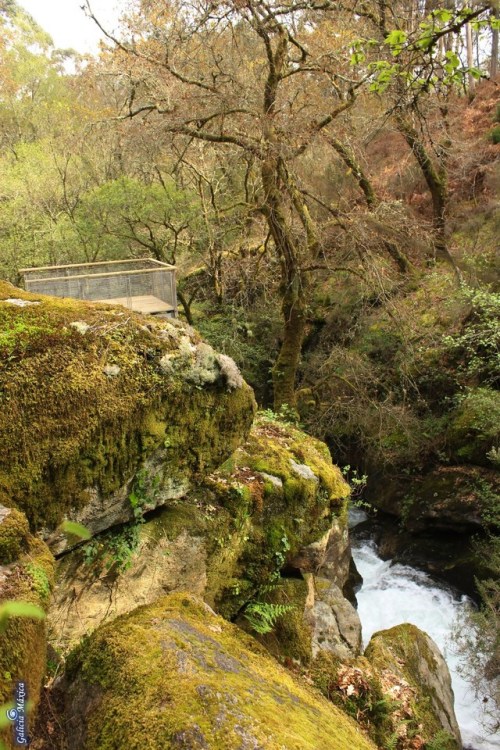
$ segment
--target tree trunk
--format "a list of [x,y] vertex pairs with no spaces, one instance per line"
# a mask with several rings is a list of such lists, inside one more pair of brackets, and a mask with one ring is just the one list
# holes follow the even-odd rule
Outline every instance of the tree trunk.
[[301,271],[299,248],[296,246],[292,231],[287,222],[283,197],[286,188],[281,183],[280,176],[283,172],[279,157],[272,155],[263,161],[261,171],[265,197],[263,211],[280,260],[281,270],[281,285],[283,325],[283,338],[280,350],[272,371],[274,398],[274,406],[276,410],[286,404],[293,408],[296,404],[295,387],[296,378],[306,326],[306,300],[307,274]]
[[[364,194],[366,203],[369,210],[373,211],[379,202],[378,198],[372,185],[369,179],[357,161],[355,155],[347,146],[331,136],[327,136],[326,140],[337,152],[352,172],[353,175],[358,182],[360,188]],[[404,252],[399,249],[396,244],[390,241],[385,241],[384,245],[387,251],[396,264],[400,272],[404,274],[408,273],[411,269],[411,265]]]
[[284,321],[283,338],[280,350],[272,371],[274,395],[274,407],[277,412],[284,404],[294,408],[296,405],[296,397],[295,386],[297,372],[299,365],[306,324],[306,307],[305,292],[301,277],[297,275],[282,299],[282,312]]
[[458,280],[460,280],[460,273],[453,258],[448,250],[446,232],[446,217],[448,193],[447,188],[447,183],[444,165],[439,168],[436,168],[415,127],[400,113],[397,119],[398,127],[412,151],[422,171],[431,195],[433,212],[434,255],[436,259],[446,260],[453,268]]
[[188,302],[187,298],[180,289],[177,289],[177,296],[182,305],[187,322],[189,325],[193,326],[194,324],[191,308],[191,302]]
[[[474,67],[473,50],[473,42],[472,27],[470,23],[466,23],[466,38],[467,60],[467,66],[469,69]],[[473,76],[469,72],[468,77],[468,89],[469,97],[472,98],[474,94],[475,88],[475,80]]]
[[334,137],[327,136],[327,141],[341,157],[348,168],[352,171],[353,175],[358,182],[360,189],[363,191],[368,208],[372,208],[378,203],[374,189],[368,178],[358,163],[354,154],[347,146]]
[[398,247],[396,243],[387,240],[383,243],[388,253],[396,264],[399,270],[403,274],[408,274],[412,267],[410,262],[407,257],[402,250]]
[[[499,41],[499,33],[498,29],[493,29],[492,32],[491,55],[490,66],[490,76],[492,79],[495,78],[498,72]],[[491,15],[492,19],[498,18],[498,9],[491,10]]]

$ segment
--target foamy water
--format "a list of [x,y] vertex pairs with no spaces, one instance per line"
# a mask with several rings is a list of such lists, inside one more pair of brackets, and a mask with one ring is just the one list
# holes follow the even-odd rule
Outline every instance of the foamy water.
[[450,637],[457,618],[469,604],[466,596],[458,597],[452,589],[433,580],[428,574],[407,566],[384,561],[378,555],[374,543],[365,541],[353,544],[353,557],[363,580],[363,586],[357,594],[358,610],[362,625],[363,641],[366,646],[374,632],[407,622],[415,625],[424,631],[436,642],[449,667],[455,699],[455,711],[462,735],[464,747],[475,750],[495,750],[500,747],[500,735],[486,735],[481,720],[484,716],[484,706],[481,698],[476,697],[471,686],[458,672],[459,660]]

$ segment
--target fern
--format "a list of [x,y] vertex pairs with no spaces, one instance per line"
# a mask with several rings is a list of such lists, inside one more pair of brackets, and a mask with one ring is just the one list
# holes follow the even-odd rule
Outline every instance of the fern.
[[272,631],[278,619],[287,614],[294,609],[293,605],[267,603],[265,602],[255,601],[248,604],[245,610],[244,615],[253,630],[259,634],[263,635]]
[[399,737],[397,733],[392,733],[386,740],[386,750],[397,750],[398,743],[399,741]]
[[451,750],[456,744],[453,737],[449,733],[444,730],[439,730],[434,736],[434,737],[425,744],[425,750]]

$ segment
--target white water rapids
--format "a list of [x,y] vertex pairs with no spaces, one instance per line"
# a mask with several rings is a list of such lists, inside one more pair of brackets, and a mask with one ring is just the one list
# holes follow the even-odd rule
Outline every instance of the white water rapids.
[[436,643],[443,654],[450,670],[455,698],[455,710],[464,746],[470,750],[493,750],[500,747],[500,736],[487,736],[481,723],[483,704],[474,694],[473,689],[458,672],[459,659],[453,648],[450,636],[457,617],[462,609],[468,606],[466,596],[458,597],[452,589],[435,581],[427,574],[408,566],[384,561],[378,556],[374,543],[369,541],[353,542],[353,557],[363,580],[362,588],[357,592],[358,610],[362,625],[363,641],[366,646],[373,633],[406,622],[412,623],[427,633]]

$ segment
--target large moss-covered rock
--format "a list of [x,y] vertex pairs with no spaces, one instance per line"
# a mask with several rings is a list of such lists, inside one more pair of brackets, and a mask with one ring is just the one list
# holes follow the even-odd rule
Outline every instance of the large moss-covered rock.
[[[0,506],[0,612],[6,603],[21,603],[35,605],[43,612],[47,610],[54,577],[54,560],[46,544],[28,534],[28,521],[20,512]],[[0,705],[11,703],[14,698],[16,684],[21,681],[25,684],[32,711],[36,708],[46,664],[46,628],[44,619],[15,615],[0,623]],[[0,736],[8,748],[14,747],[13,734],[9,726]]]
[[[172,502],[144,523],[104,535],[65,556],[59,562],[58,585],[51,613],[51,620],[56,640],[64,647],[105,620],[110,619],[172,591],[189,591],[200,596],[228,618],[232,618],[251,601],[264,598],[270,583],[279,584],[281,570],[286,575],[290,564],[299,561],[309,570],[315,561],[328,560],[329,569],[334,570],[333,552],[346,534],[342,531],[346,524],[345,501],[349,489],[337,467],[333,466],[326,446],[291,426],[262,415],[256,421],[247,440],[220,469],[210,475],[184,499]],[[339,576],[344,577],[345,548],[342,543],[338,562]],[[322,538],[321,552],[308,553],[306,545]]]
[[471,533],[489,525],[489,519],[500,496],[500,474],[493,469],[487,469],[479,466],[464,465],[440,467],[423,476],[419,482],[415,482],[411,491],[402,502],[402,512],[406,527],[413,531],[418,531],[428,528],[436,530],[447,530],[462,533],[467,532]]
[[[413,625],[407,623],[374,634],[364,654],[382,680],[389,684],[399,685],[406,695],[407,711],[411,713],[420,730],[420,735],[426,743],[440,732],[449,734],[448,749],[462,748],[460,733],[454,711],[454,700],[449,671],[445,661],[437,646],[428,635]],[[397,697],[397,693],[392,689],[393,697]]]
[[262,650],[252,638],[214,614],[204,603],[186,595],[178,594],[166,597],[102,627],[72,655],[69,661],[66,707],[68,746],[75,750],[146,750],[188,749],[193,750],[316,750],[323,748],[330,750],[367,750],[374,747],[353,722],[306,685],[297,681]]
[[[194,477],[207,473],[217,467],[244,441],[253,419],[254,402],[251,390],[243,381],[231,359],[215,353],[193,330],[176,321],[142,317],[120,307],[28,294],[0,281],[0,493],[0,503],[24,510],[33,528],[54,530],[65,516],[84,524],[93,534],[132,517],[138,504],[149,509],[186,494]],[[51,541],[55,549],[66,540],[57,536]],[[138,483],[137,471],[144,470]]]

